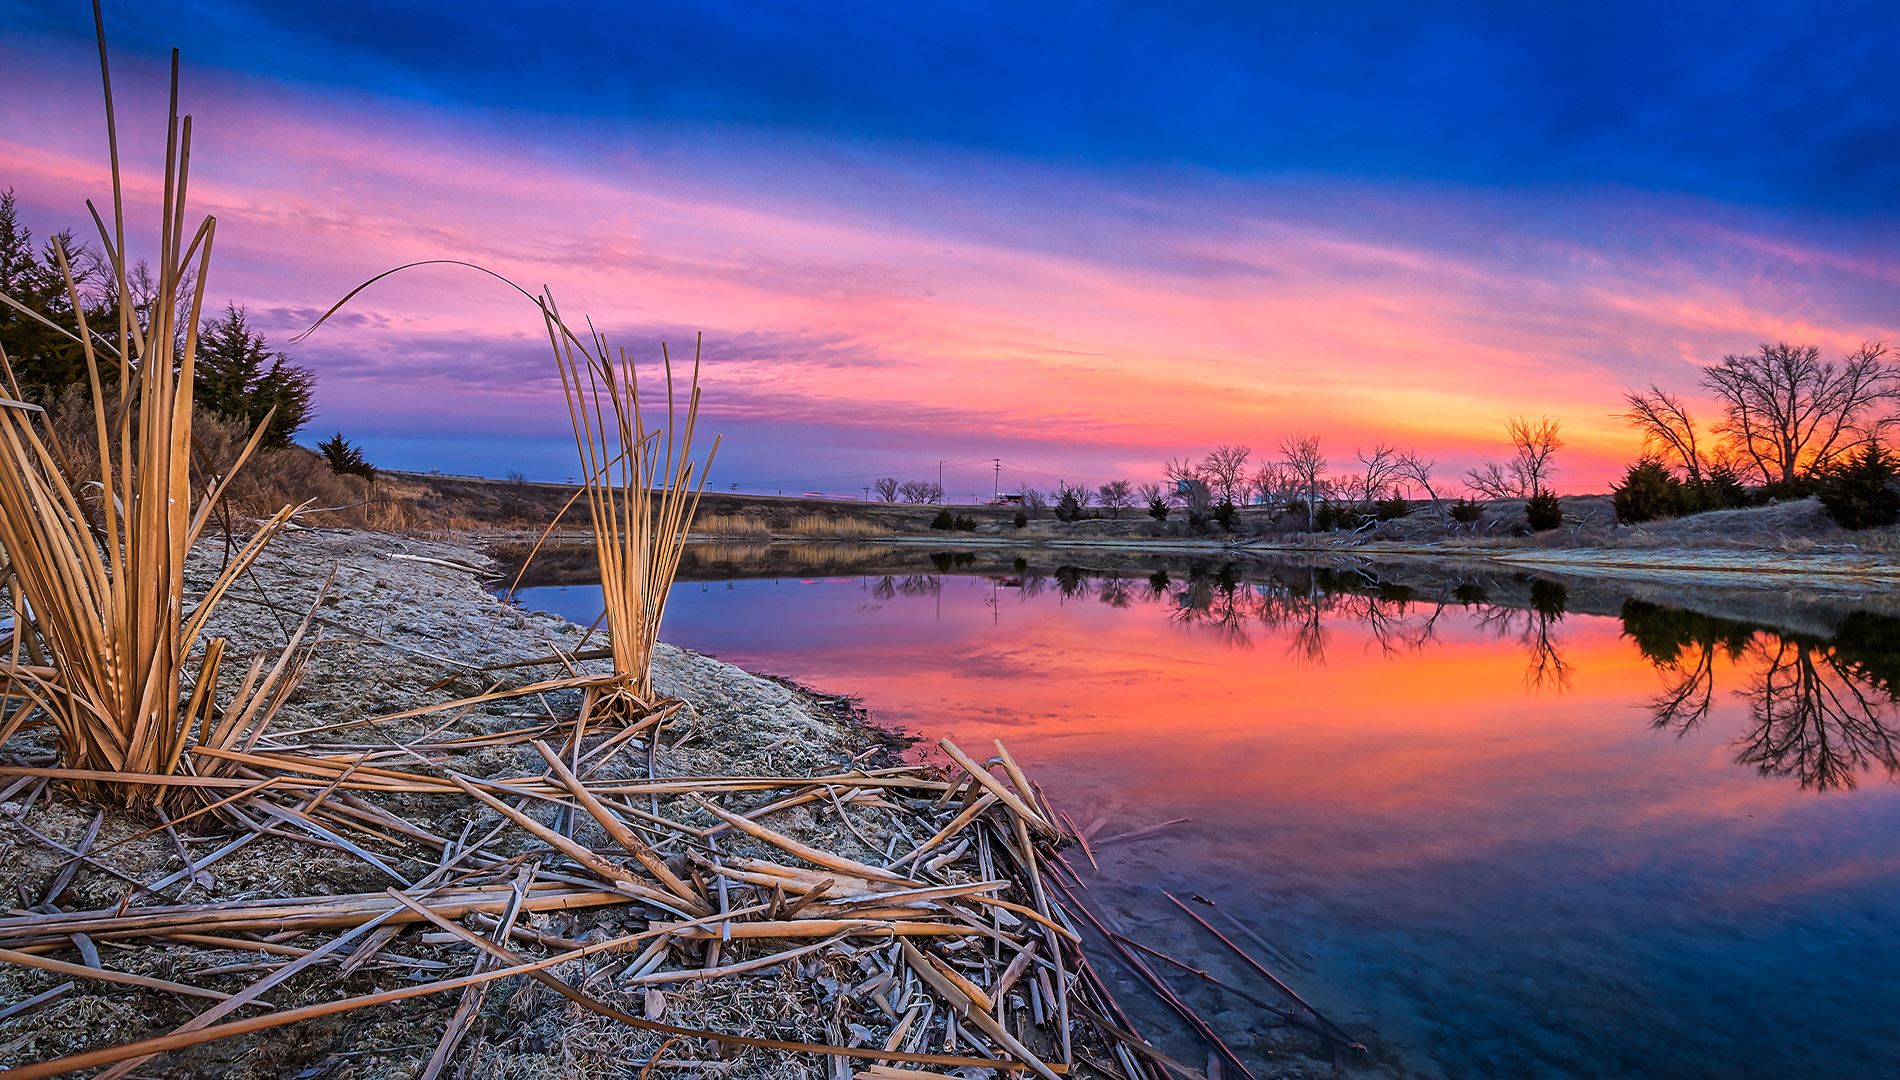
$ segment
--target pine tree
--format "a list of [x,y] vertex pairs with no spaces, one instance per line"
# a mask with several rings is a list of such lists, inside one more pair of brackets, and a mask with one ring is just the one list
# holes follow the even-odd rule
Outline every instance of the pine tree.
[[1645,456],[1627,469],[1622,483],[1613,488],[1613,503],[1616,519],[1621,523],[1632,524],[1660,518],[1673,517],[1683,512],[1685,500],[1684,486],[1658,458]]
[[[68,232],[61,232],[36,251],[31,231],[21,223],[14,193],[9,189],[0,192],[0,291],[68,332],[77,333],[71,294],[59,269],[54,243],[64,246],[90,324],[96,332],[116,333],[117,315],[102,284],[98,258]],[[86,383],[87,375],[83,351],[77,341],[9,305],[0,305],[0,346],[4,347],[23,395],[47,401],[65,387]]]
[[263,335],[250,329],[244,308],[229,304],[221,317],[206,321],[201,328],[194,383],[198,405],[251,429],[271,417],[262,446],[285,447],[310,418],[315,379],[308,370],[294,365],[282,352],[273,353]]
[[340,475],[359,475],[373,482],[376,470],[367,460],[360,447],[352,444],[338,431],[331,437],[318,443],[317,450],[333,473]]
[[1843,527],[1850,529],[1890,526],[1900,522],[1900,494],[1895,485],[1900,479],[1900,468],[1879,443],[1870,443],[1852,458],[1827,473],[1820,484],[1817,494],[1830,518]]

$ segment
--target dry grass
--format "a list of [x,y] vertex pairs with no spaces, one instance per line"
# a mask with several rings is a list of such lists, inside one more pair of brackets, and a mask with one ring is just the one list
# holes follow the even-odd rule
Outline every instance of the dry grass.
[[700,535],[739,538],[760,538],[776,536],[788,536],[822,538],[872,538],[892,535],[892,530],[887,527],[859,519],[837,515],[812,513],[799,516],[782,527],[775,528],[769,523],[757,517],[744,514],[708,515],[697,520],[692,531]]
[[766,522],[750,515],[707,515],[695,523],[693,531],[700,534],[727,537],[770,537],[774,532]]
[[865,538],[891,535],[892,531],[888,528],[858,519],[836,516],[814,514],[797,518],[787,531],[793,535],[811,537],[844,538]]
[[681,555],[719,440],[716,436],[703,464],[692,460],[692,447],[700,400],[698,345],[683,412],[678,407],[669,353],[662,344],[665,397],[664,423],[648,428],[635,363],[625,349],[612,350],[597,331],[584,343],[562,321],[550,292],[540,299],[550,344],[560,370],[585,481],[583,491],[590,515],[614,663],[614,679],[604,686],[590,687],[581,714],[584,719],[596,704],[643,713],[653,704],[651,658]]
[[[215,229],[210,217],[187,235],[185,205],[191,137],[190,117],[179,118],[174,66],[154,306],[147,327],[184,326],[178,338],[141,327],[129,302],[119,304],[119,325],[109,330],[87,325],[74,274],[58,241],[54,250],[79,322],[67,333],[83,350],[90,378],[90,468],[82,472],[65,442],[38,409],[10,399],[0,409],[0,543],[13,610],[24,615],[0,643],[9,654],[0,668],[0,692],[20,705],[0,730],[0,741],[25,724],[47,722],[55,729],[61,765],[91,772],[75,781],[85,795],[121,802],[157,802],[161,786],[117,782],[123,774],[171,774],[190,740],[238,746],[255,737],[294,684],[297,666],[288,648],[267,671],[260,656],[245,674],[234,701],[221,710],[213,699],[226,642],[213,637],[196,653],[202,629],[225,592],[293,513],[284,506],[255,530],[195,605],[185,602],[186,555],[211,520],[232,477],[257,448],[262,426],[194,499],[192,482],[193,378],[198,326]],[[123,202],[110,81],[101,47],[113,189],[111,228],[93,212],[120,297],[129,297]],[[10,366],[0,350],[6,394],[21,397]]]

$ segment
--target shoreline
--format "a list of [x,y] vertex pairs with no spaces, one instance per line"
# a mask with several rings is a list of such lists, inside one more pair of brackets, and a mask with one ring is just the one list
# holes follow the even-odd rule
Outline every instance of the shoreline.
[[[467,698],[498,682],[527,684],[560,670],[521,661],[582,650],[586,632],[563,618],[505,603],[482,585],[490,560],[473,544],[347,530],[305,529],[275,541],[209,630],[247,648],[266,646],[312,607],[332,565],[337,568],[315,622],[323,636],[301,688],[271,730],[287,737],[411,708],[418,700]],[[661,643],[654,652],[655,691],[688,704],[642,752],[654,777],[846,778],[922,768],[904,759],[917,738],[875,722],[848,698]],[[868,946],[838,949],[707,981],[667,982],[659,995],[611,982],[590,991],[636,1015],[729,1035],[841,1046],[835,1018],[845,999],[820,994],[821,982],[856,982]],[[421,998],[203,1045],[154,1061],[141,1073],[265,1078],[374,1055],[351,1066],[356,1077],[409,1077],[428,1057],[457,1003]],[[520,979],[479,1007],[453,1060],[494,1080],[631,1072],[663,1050],[659,1038],[563,1002],[535,983]],[[0,852],[24,883],[52,879],[90,824],[113,872],[101,874],[89,862],[65,887],[64,909],[108,913],[121,901],[124,882],[151,880],[179,861],[168,834],[139,838],[137,821],[80,804],[58,787],[41,785],[3,808],[64,849],[0,828]],[[236,852],[210,856],[220,831],[199,825],[180,834],[199,868],[177,899],[214,905],[285,897],[370,896],[388,887],[355,852],[264,833]],[[550,691],[539,715],[534,696],[344,731],[329,747],[356,746],[400,769],[416,767],[401,751],[443,730],[470,743],[441,761],[457,773],[488,778],[519,776],[541,761],[526,745],[495,736],[572,713],[579,691]],[[938,825],[898,823],[899,788],[844,786],[826,804],[795,798],[771,818],[775,830],[838,858],[878,866]],[[126,987],[80,980],[29,1013],[0,1022],[0,1070],[93,1049],[102,1043],[96,1016],[133,1007]],[[278,987],[273,1004],[292,1007],[385,987],[412,963],[437,972],[458,964],[442,935],[405,936],[389,945],[401,955],[364,965],[344,982]],[[658,925],[632,908],[609,906],[523,915],[532,936],[558,947]],[[182,972],[226,970],[232,955],[176,941],[155,948],[113,949],[106,966],[174,980]],[[826,1077],[833,1071],[825,1056],[729,1045],[722,1077]],[[423,829],[449,838],[478,824],[480,806],[409,795],[395,803]],[[141,1024],[103,1040],[109,1045],[182,1024],[198,1011],[171,994],[136,991]],[[0,967],[0,1000],[24,1000],[52,988],[59,978],[27,967]],[[51,745],[36,734],[7,744],[17,762],[37,765]],[[1111,1056],[1117,1051],[1094,1026],[1078,1020],[1069,1028],[1077,1043]],[[1026,902],[1031,889],[999,858],[989,875],[1009,882],[1002,893]],[[496,850],[532,860],[553,854],[509,833]],[[769,857],[769,849],[735,833],[723,850],[746,859]],[[664,820],[692,820],[693,801],[659,797]],[[636,762],[620,756],[600,777],[643,775]],[[422,865],[389,856],[405,876]],[[600,670],[602,661],[580,661],[580,671]],[[1078,1065],[1071,1076],[1101,1075]]]
[[[763,545],[865,546],[917,550],[972,549],[1091,552],[1192,557],[1335,559],[1426,562],[1510,570],[1545,570],[1573,575],[1639,581],[1718,585],[1755,582],[1759,586],[1783,588],[1795,583],[1804,588],[1829,590],[1871,585],[1900,585],[1900,558],[1882,553],[1792,552],[1764,546],[1706,547],[1661,546],[1647,547],[1497,547],[1393,541],[1355,543],[1305,544],[1251,540],[1216,540],[1048,537],[947,532],[859,537],[818,537],[788,533],[761,535],[691,534],[688,546]],[[471,530],[427,535],[462,537],[485,552],[534,543],[538,534],[517,530]],[[585,532],[556,532],[547,536],[547,548],[591,544]]]

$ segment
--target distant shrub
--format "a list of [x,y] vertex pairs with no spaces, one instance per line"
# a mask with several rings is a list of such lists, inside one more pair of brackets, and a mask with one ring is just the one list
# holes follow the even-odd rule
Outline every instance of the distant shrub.
[[1751,497],[1738,472],[1727,463],[1718,463],[1709,469],[1703,479],[1686,486],[1688,502],[1698,511],[1737,508],[1750,505]]
[[1621,483],[1612,488],[1612,499],[1616,520],[1629,525],[1684,513],[1686,493],[1684,485],[1659,459],[1647,456],[1628,467]]
[[1159,494],[1155,494],[1150,497],[1147,503],[1146,511],[1150,517],[1158,521],[1165,521],[1170,514],[1170,507],[1166,499]]
[[1231,500],[1223,500],[1214,508],[1212,516],[1214,521],[1219,524],[1224,531],[1230,532],[1234,531],[1238,516],[1238,509]]
[[1844,528],[1855,529],[1890,526],[1900,520],[1900,492],[1896,492],[1895,485],[1900,473],[1893,457],[1877,444],[1871,444],[1843,464],[1831,470],[1819,481],[1817,494],[1829,517]]
[[1398,519],[1407,516],[1410,512],[1410,503],[1402,496],[1395,495],[1391,498],[1378,500],[1375,504],[1375,513],[1378,520],[1385,521]]
[[1788,501],[1796,501],[1816,495],[1818,484],[1816,478],[1805,476],[1783,481],[1775,481],[1756,490],[1756,502],[1761,503]]
[[970,532],[975,530],[977,526],[977,522],[974,518],[967,515],[957,515],[952,522],[952,527],[956,530]]
[[955,526],[955,519],[948,509],[940,509],[930,523],[930,528],[937,530],[952,530]]
[[1028,515],[1025,510],[1020,509],[1015,512],[1013,520],[1014,526],[1019,529],[1026,527],[1029,521]]
[[329,439],[324,440],[318,444],[317,451],[335,475],[357,475],[371,481],[375,479],[376,469],[366,458],[361,448],[350,442],[339,431]]
[[1321,501],[1316,508],[1313,518],[1314,531],[1356,530],[1364,522],[1364,516],[1355,508],[1347,505],[1330,501]]
[[1554,492],[1542,491],[1530,497],[1526,502],[1525,512],[1527,524],[1532,531],[1542,532],[1557,528],[1563,523],[1563,513],[1559,497]]
[[1454,521],[1461,524],[1473,524],[1482,519],[1484,511],[1484,505],[1467,497],[1462,497],[1450,506],[1449,514]]

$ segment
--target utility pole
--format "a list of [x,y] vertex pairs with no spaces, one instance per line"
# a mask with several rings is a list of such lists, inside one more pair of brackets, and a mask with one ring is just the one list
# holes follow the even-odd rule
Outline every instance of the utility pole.
[[1000,457],[998,458],[993,458],[994,475],[993,482],[993,501],[1000,500]]
[[870,501],[870,485],[864,485],[863,490],[863,501],[868,502]]
[[938,467],[938,477],[937,484],[940,492],[943,486],[943,476],[944,460],[940,459]]

